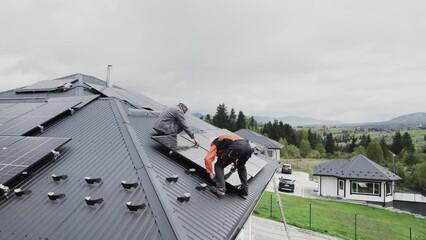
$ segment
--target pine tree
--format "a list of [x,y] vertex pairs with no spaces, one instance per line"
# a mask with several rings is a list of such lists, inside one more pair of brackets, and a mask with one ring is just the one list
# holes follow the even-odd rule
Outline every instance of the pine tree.
[[259,133],[260,133],[259,126],[256,120],[255,120],[253,116],[252,115],[249,119],[248,124],[248,129],[254,132]]
[[239,112],[236,123],[235,130],[237,131],[241,129],[245,129],[246,127],[246,117],[242,111],[239,111]]
[[390,146],[392,152],[398,155],[402,150],[403,148],[403,144],[402,137],[399,131],[397,131],[394,136],[393,139],[393,143],[392,141],[391,148]]
[[332,133],[328,133],[326,139],[326,143],[325,148],[327,153],[333,154],[335,151],[335,143]]
[[236,131],[235,130],[236,120],[237,117],[235,113],[235,110],[232,108],[228,118],[228,124],[227,129],[232,132]]
[[222,128],[226,128],[228,124],[228,116],[227,109],[225,105],[226,104],[219,104],[219,106],[217,108],[216,114],[213,118],[213,119],[212,123],[217,127]]
[[211,123],[212,122],[211,117],[210,113],[209,115],[208,113],[205,117],[205,119],[204,119],[207,123]]
[[410,134],[407,132],[405,132],[402,138],[402,144],[403,148],[405,148],[411,153],[415,152],[415,148],[412,142],[412,140]]

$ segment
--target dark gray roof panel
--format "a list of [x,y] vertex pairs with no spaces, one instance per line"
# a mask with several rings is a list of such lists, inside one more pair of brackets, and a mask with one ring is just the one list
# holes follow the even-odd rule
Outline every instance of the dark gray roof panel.
[[[23,184],[20,188],[32,190],[32,194],[26,198],[18,198],[12,195],[8,200],[1,203],[0,210],[0,219],[10,219],[2,222],[0,229],[0,239],[37,239],[41,238],[58,239],[162,239],[158,225],[155,221],[150,205],[147,201],[146,194],[142,187],[132,190],[124,190],[119,183],[124,180],[131,182],[136,181],[141,187],[141,182],[130,157],[129,151],[117,122],[116,117],[111,109],[114,103],[109,100],[98,100],[83,108],[49,127],[42,135],[48,137],[70,137],[74,139],[60,149],[61,155],[57,162],[49,166],[40,174],[34,176],[30,181]],[[84,200],[85,196],[100,197],[104,198],[104,203],[100,206],[93,207],[86,205]],[[138,203],[148,203],[144,210],[134,213],[129,211],[126,206],[127,201]],[[47,196],[47,192],[66,193],[66,197],[63,201],[54,202],[50,201]],[[102,184],[91,186],[85,182],[84,177],[102,177]],[[51,178],[52,174],[60,175],[65,174],[70,177],[65,181],[56,182]]]
[[[87,104],[76,109],[74,114],[54,119],[39,136],[46,137],[64,137],[73,139],[58,150],[62,153],[57,161],[41,169],[39,173],[18,186],[32,191],[31,196],[17,197],[11,193],[9,199],[0,198],[0,239],[153,239],[234,239],[254,209],[273,174],[278,166],[276,162],[266,157],[259,156],[267,165],[249,181],[250,194],[247,200],[241,200],[231,187],[224,198],[220,199],[210,192],[196,190],[196,186],[209,180],[205,170],[177,155],[169,155],[169,151],[151,139],[153,119],[145,121],[140,117],[127,114],[129,108],[133,108],[129,103],[154,109],[161,110],[164,106],[144,97],[125,98],[128,92],[114,85],[115,95],[107,98],[87,98]],[[32,93],[16,94],[13,90],[0,93],[0,103],[3,108],[10,106],[3,104],[28,102],[37,103],[44,102],[57,103],[64,100],[52,98],[67,97],[84,101],[79,97],[99,94],[98,90],[91,90],[88,84],[105,85],[104,81],[82,74],[75,74],[60,79],[78,79],[67,92]],[[225,132],[198,119],[188,115],[187,120],[197,133],[205,135],[206,141]],[[129,201],[138,204],[146,204],[145,208],[136,212],[130,212],[125,205]],[[87,196],[104,199],[101,205],[88,206],[85,200]],[[55,201],[48,200],[47,192],[66,193],[65,198]],[[123,189],[121,181],[134,182],[138,183],[138,188],[129,190]],[[85,177],[102,178],[102,183],[91,185],[85,182]],[[182,203],[176,199],[186,193],[191,193],[190,201]],[[180,175],[177,183],[169,183],[165,179],[175,174]],[[52,174],[68,176],[67,180],[56,181],[51,178]],[[196,174],[192,175],[184,173],[191,167],[196,168]]]
[[384,168],[362,155],[359,155],[347,160],[336,159],[319,165],[313,168],[313,175],[324,176],[333,176],[341,178],[352,179],[384,180],[389,181],[398,180],[402,179],[395,174]]
[[268,148],[279,149],[280,149],[284,146],[282,144],[272,139],[266,137],[260,134],[259,134],[247,129],[241,129],[237,131],[234,133],[249,140]]

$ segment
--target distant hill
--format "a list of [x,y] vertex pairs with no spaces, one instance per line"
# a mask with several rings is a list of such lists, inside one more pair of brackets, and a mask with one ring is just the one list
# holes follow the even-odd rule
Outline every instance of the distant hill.
[[281,121],[285,124],[286,123],[295,126],[301,126],[330,125],[337,125],[344,124],[344,123],[339,121],[325,120],[316,119],[308,117],[289,116],[285,117],[274,118],[268,117],[254,116],[255,120],[259,122],[265,123],[270,121],[273,122],[274,120]]
[[[336,125],[343,124],[343,122],[326,120],[320,120],[312,118],[307,117],[303,117],[291,116],[275,118],[271,117],[258,116],[254,116],[255,120],[260,123],[263,123],[272,122],[275,120],[281,121],[285,124],[286,123],[295,126],[300,126],[329,125]],[[192,115],[198,118],[205,116],[204,114],[197,112],[196,113],[192,113]]]
[[400,116],[392,119],[388,121],[380,122],[364,123],[360,125],[364,127],[377,128],[391,129],[400,128],[411,128],[420,127],[418,126],[426,127],[426,113],[424,112],[417,112],[419,113],[414,113]]
[[[426,112],[417,112],[419,113],[414,113],[400,116],[387,121],[379,122],[356,123],[352,124],[347,124],[339,121],[327,120],[321,120],[308,117],[289,116],[276,118],[270,117],[258,116],[254,116],[255,120],[261,123],[273,122],[275,120],[281,121],[285,123],[289,124],[293,126],[309,126],[316,127],[325,125],[328,126],[334,125],[335,126],[356,127],[375,128],[387,129],[410,128],[415,128],[421,126],[426,127]],[[206,115],[197,112],[192,114],[193,115],[199,118]]]

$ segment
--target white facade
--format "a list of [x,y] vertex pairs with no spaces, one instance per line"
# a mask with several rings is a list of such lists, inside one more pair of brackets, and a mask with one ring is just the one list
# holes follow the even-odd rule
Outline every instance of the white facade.
[[266,153],[264,154],[271,158],[276,159],[274,160],[280,161],[280,149],[269,149],[269,148],[265,150]]
[[388,205],[392,202],[394,197],[393,190],[393,182],[389,181],[362,179],[341,179],[336,177],[330,176],[319,176],[318,183],[318,195],[325,197],[336,197],[344,199],[361,201],[372,202],[380,203],[384,205]]

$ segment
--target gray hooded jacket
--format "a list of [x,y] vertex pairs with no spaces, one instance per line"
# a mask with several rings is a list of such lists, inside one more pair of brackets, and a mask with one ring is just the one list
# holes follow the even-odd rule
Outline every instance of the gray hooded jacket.
[[185,117],[184,112],[180,106],[174,106],[176,107],[171,107],[164,110],[160,115],[155,123],[153,127],[157,132],[162,132],[167,135],[180,133],[183,129],[191,138],[194,138],[194,133],[192,132],[187,124]]

